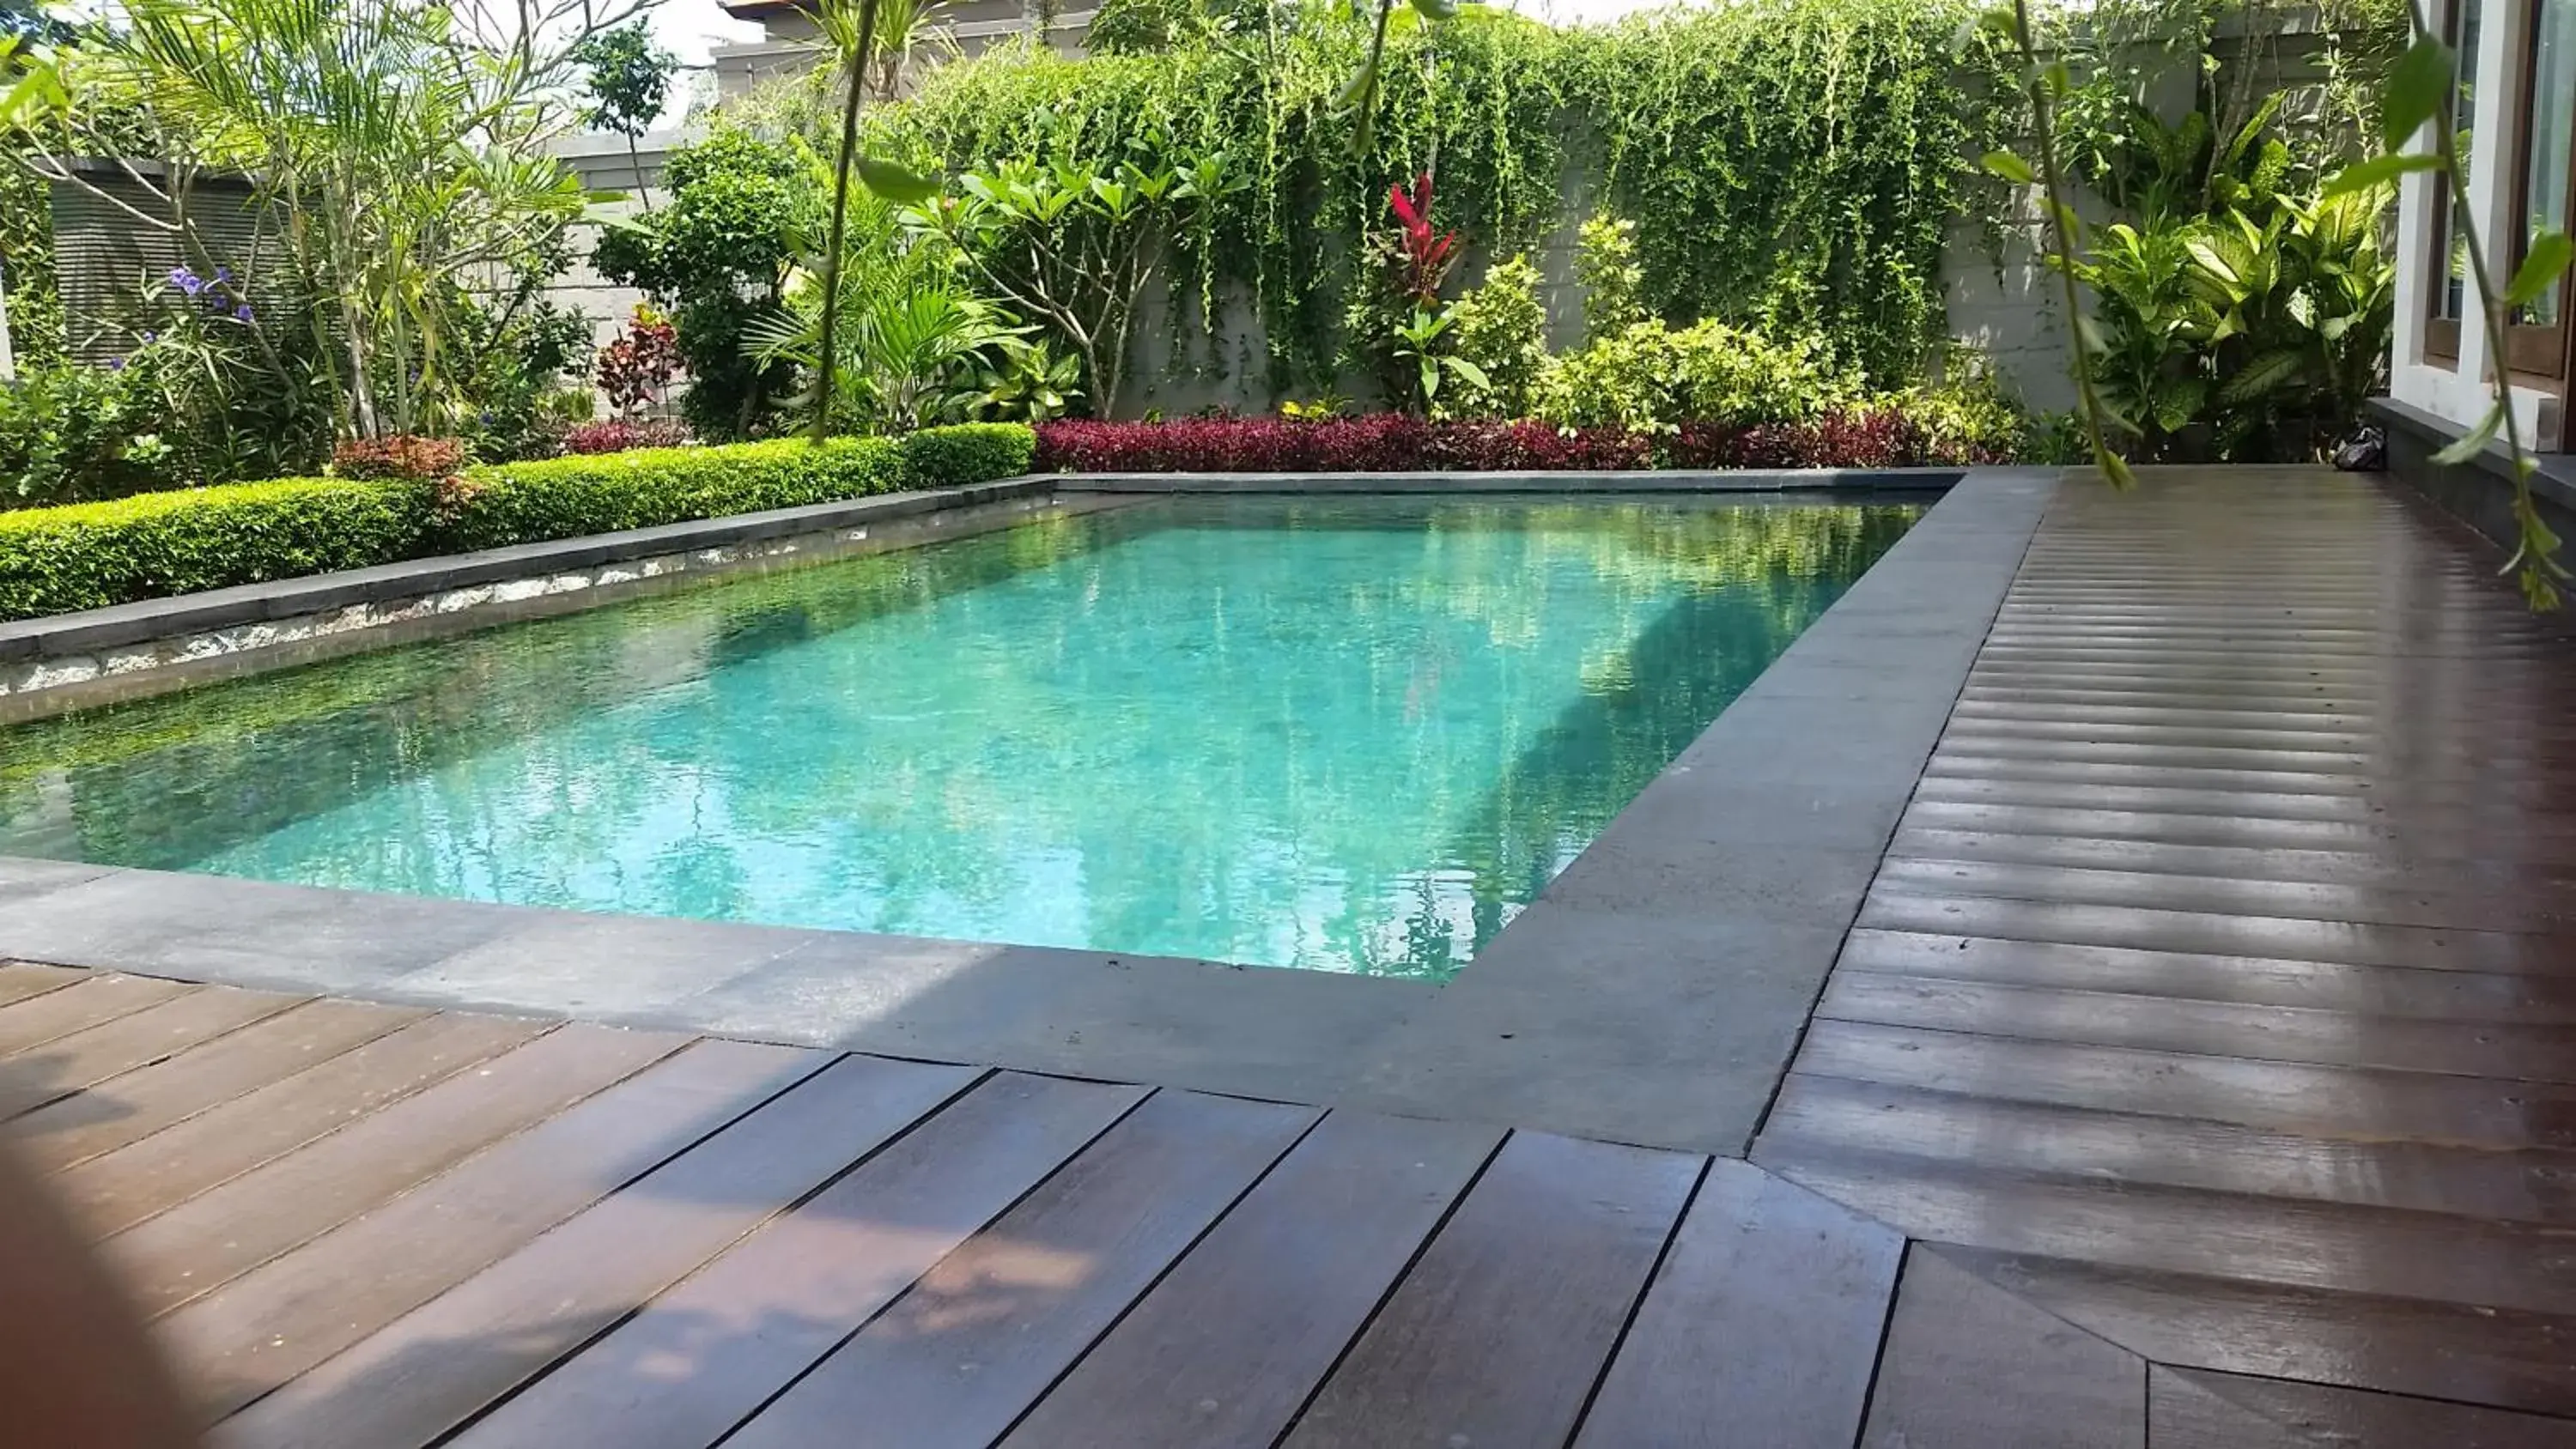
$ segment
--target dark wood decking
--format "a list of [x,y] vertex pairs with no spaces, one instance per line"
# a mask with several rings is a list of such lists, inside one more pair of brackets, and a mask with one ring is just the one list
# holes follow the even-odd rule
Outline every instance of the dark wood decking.
[[0,1110],[126,1272],[231,1446],[660,1445],[1202,1449],[1206,1446],[1744,1446],[1748,1449],[2576,1445],[2576,939],[2564,922],[2576,875],[2576,650],[2520,611],[2464,544],[2363,482],[2299,473],[2154,480],[2133,499],[2071,485],[2048,517],[1874,888],[1750,1163],[1440,1122],[757,1044],[261,993],[43,966],[0,965]]
[[[2068,486],[2050,510],[1910,807],[1753,1156],[1767,1167],[1904,1231],[1962,1292],[2000,1289],[2164,1366],[2145,1387],[2161,1442],[2273,1443],[2227,1427],[2248,1412],[2324,1424],[2356,1404],[2397,1413],[2397,1401],[2209,1377],[2253,1374],[2567,1416],[2576,1401],[2576,936],[2576,650],[2487,575],[2492,564],[2388,493],[2330,474],[2156,478],[2135,498]],[[2472,1442],[2463,1426],[2401,1442]]]

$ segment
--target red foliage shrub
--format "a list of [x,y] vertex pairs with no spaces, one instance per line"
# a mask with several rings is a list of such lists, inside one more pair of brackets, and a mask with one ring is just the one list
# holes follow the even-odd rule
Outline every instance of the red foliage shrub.
[[599,351],[597,382],[622,417],[629,417],[639,409],[654,404],[676,378],[684,362],[677,345],[675,324],[641,303],[635,309],[627,330]]
[[677,419],[643,419],[634,421],[612,420],[577,425],[567,430],[562,438],[562,451],[568,454],[592,454],[627,451],[631,449],[681,446],[693,441],[686,425]]
[[334,475],[355,480],[400,479],[418,481],[435,481],[454,476],[464,464],[464,446],[460,441],[396,433],[382,438],[346,440],[335,446],[331,467]]
[[1686,425],[1668,439],[1610,429],[1561,430],[1539,422],[1432,422],[1400,413],[1319,419],[1212,417],[1153,422],[1052,421],[1038,426],[1038,466],[1043,472],[1206,472],[1613,471],[1656,467],[1785,469],[1902,467],[1947,460],[1930,457],[1919,429],[1899,412],[1884,409],[1837,415],[1811,422],[1749,426]]

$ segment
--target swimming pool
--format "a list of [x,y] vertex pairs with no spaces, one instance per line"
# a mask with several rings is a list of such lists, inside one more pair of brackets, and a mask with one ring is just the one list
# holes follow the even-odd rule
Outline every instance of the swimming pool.
[[1165,499],[348,658],[0,730],[0,853],[523,904],[912,934],[1442,979],[1462,965],[1920,515],[1917,504],[1758,497]]

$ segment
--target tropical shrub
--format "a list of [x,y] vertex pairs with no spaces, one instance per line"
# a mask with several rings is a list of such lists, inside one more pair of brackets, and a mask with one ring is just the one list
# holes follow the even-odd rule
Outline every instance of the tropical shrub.
[[632,419],[640,410],[658,405],[683,366],[675,326],[647,304],[637,304],[625,329],[598,353],[597,384],[621,419]]
[[751,356],[745,344],[753,324],[776,311],[809,238],[820,230],[822,194],[812,153],[732,127],[720,127],[704,140],[673,151],[665,168],[666,201],[655,211],[605,229],[592,255],[595,268],[612,281],[640,288],[672,319],[676,345],[693,381],[681,404],[689,424],[700,437],[728,439],[758,435],[794,387],[793,363]]
[[1667,432],[1686,422],[1727,425],[1806,420],[1859,402],[1866,390],[1859,376],[1832,363],[1826,345],[1809,337],[1781,343],[1710,320],[1676,331],[1658,319],[1635,323],[1547,361],[1535,381],[1535,415],[1559,426],[1614,429],[1650,433]]
[[1613,336],[1646,319],[1646,310],[1640,298],[1645,274],[1636,261],[1635,222],[1598,211],[1578,227],[1576,276],[1583,293],[1583,314],[1586,340],[1594,341]]
[[53,504],[122,495],[168,484],[164,467],[171,451],[154,430],[162,421],[153,394],[129,373],[59,364],[22,367],[16,380],[0,384],[0,508]]
[[1494,417],[1510,419],[1529,416],[1535,405],[1538,380],[1549,360],[1544,343],[1546,316],[1539,296],[1540,274],[1527,257],[1516,257],[1489,267],[1481,284],[1457,301],[1453,347],[1457,358],[1472,364],[1473,372],[1456,378],[1432,409],[1435,416],[1450,418]]

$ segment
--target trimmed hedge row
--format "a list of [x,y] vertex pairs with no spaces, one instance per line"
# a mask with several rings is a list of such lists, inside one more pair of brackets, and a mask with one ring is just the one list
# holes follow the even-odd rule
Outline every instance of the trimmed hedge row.
[[838,439],[816,447],[800,440],[603,454],[472,468],[444,485],[389,480],[293,479],[151,493],[98,503],[0,513],[0,620],[22,619],[451,552],[528,543],[924,488],[961,486],[1026,473],[1035,444],[1029,429],[1015,425],[976,424],[922,431],[902,439]]

